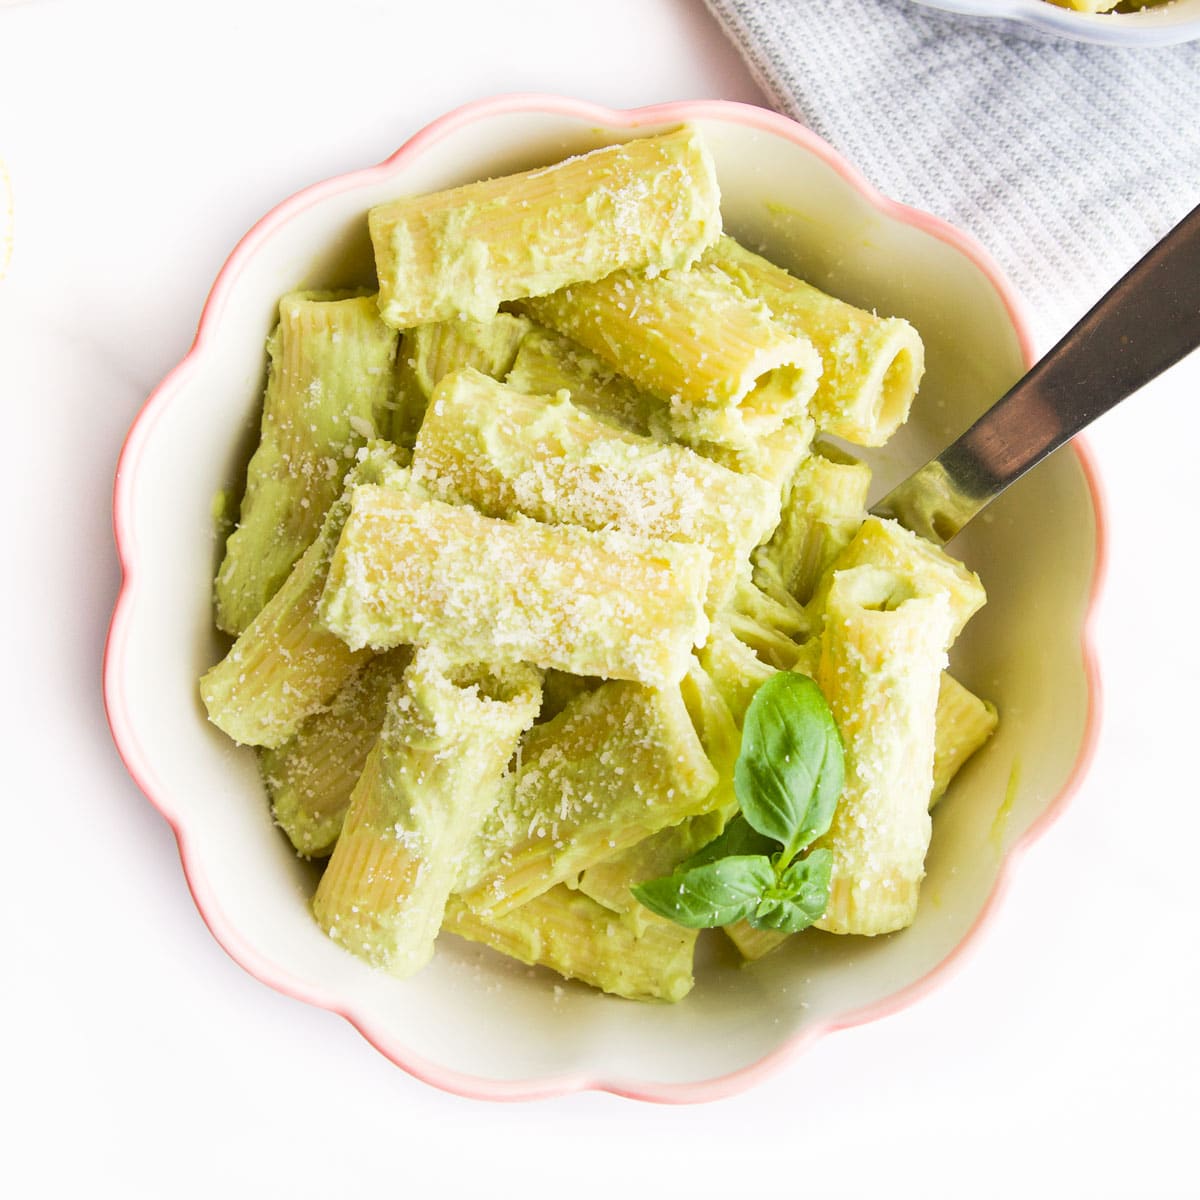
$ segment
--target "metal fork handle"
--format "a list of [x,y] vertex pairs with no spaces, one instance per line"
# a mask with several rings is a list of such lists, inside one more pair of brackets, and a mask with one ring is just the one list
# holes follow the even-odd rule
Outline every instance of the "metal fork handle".
[[942,545],[1015,480],[1098,418],[1200,345],[1200,205],[1147,254],[1015,386],[945,450],[884,497],[872,510],[875,515],[894,518],[906,527]]

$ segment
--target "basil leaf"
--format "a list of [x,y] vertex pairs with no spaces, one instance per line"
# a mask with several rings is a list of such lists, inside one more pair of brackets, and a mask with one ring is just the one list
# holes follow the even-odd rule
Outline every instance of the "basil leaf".
[[805,858],[792,864],[783,874],[777,884],[766,891],[762,900],[747,921],[756,928],[776,930],[789,933],[799,932],[821,918],[828,904],[832,865],[832,853],[824,848],[813,851]]
[[787,862],[828,829],[842,789],[844,772],[842,744],[833,716],[817,684],[809,678],[796,672],[780,671],[762,684],[755,693],[745,716],[740,754],[735,767],[735,791],[744,817],[756,831],[783,844],[782,862]]
[[775,886],[776,880],[770,861],[764,856],[738,856],[725,858],[637,885],[631,889],[635,897],[653,912],[688,928],[709,928],[727,924],[754,913],[767,888]]
[[705,845],[676,868],[676,874],[701,866],[725,857],[753,855],[771,856],[779,850],[777,843],[754,830],[741,814],[736,814],[726,825],[724,831],[714,840]]

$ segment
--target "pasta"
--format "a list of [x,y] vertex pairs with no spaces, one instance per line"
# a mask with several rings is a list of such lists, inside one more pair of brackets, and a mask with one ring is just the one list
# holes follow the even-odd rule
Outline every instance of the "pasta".
[[826,445],[811,453],[793,473],[778,525],[769,541],[754,554],[755,576],[760,585],[777,584],[777,590],[803,604],[808,602],[824,574],[866,520],[867,491],[871,478],[869,467]]
[[350,511],[352,497],[357,487],[382,480],[403,487],[408,472],[398,467],[395,452],[382,444],[368,449],[347,477],[345,490],[326,515],[317,538],[299,559],[283,585],[236,640],[225,658],[206,673],[200,681],[201,695],[211,721],[238,743],[276,748],[292,738],[306,719],[323,710],[355,671],[365,664],[366,656],[326,629],[317,619],[317,609],[326,583],[331,560]]
[[435,402],[421,429],[414,457],[414,479],[443,500],[472,505],[489,516],[506,517],[519,513],[548,523],[567,523],[595,530],[614,528],[642,536],[705,546],[713,553],[707,601],[710,612],[719,610],[732,592],[739,566],[778,523],[778,508],[770,486],[762,480],[728,470],[684,448],[619,431],[575,407],[568,397],[529,396],[468,369],[449,375],[435,393]]
[[997,727],[999,718],[995,705],[975,695],[948,672],[943,672],[940,681],[935,719],[935,740],[933,770],[933,784],[930,799],[931,809],[942,799],[954,777],[965,763],[985,744]]
[[630,889],[633,884],[671,872],[681,862],[700,849],[720,833],[725,819],[719,811],[684,820],[635,844],[619,854],[593,864],[579,875],[578,890],[613,912],[629,916],[633,921],[648,923],[659,919],[638,904]]
[[865,565],[880,567],[894,572],[914,588],[935,586],[946,593],[952,616],[951,642],[956,638],[968,621],[986,602],[986,594],[978,577],[938,547],[903,528],[895,522],[871,516],[867,518],[821,578],[809,607],[815,623],[823,619],[829,592],[839,572]]
[[461,937],[483,944],[531,966],[543,965],[567,978],[579,980],[610,993],[630,999],[674,1001],[682,999],[693,987],[692,960],[698,933],[649,914],[645,920],[632,913],[617,914],[587,896],[560,884],[503,916],[483,915],[452,899],[446,915],[444,929]]
[[728,620],[719,620],[714,623],[709,637],[699,655],[701,664],[739,726],[754,693],[776,668],[762,661],[751,646],[736,635]]
[[215,585],[217,627],[235,635],[241,633],[280,587],[297,559],[315,538],[325,514],[341,490],[342,477],[358,448],[369,438],[387,433],[397,334],[380,321],[375,297],[339,298],[332,293],[300,292],[284,296],[279,305],[279,323],[268,344],[270,364],[259,445],[251,461],[239,526],[230,539]]
[[484,913],[503,915],[558,883],[574,879],[582,871],[666,827],[712,808],[719,776],[703,749],[678,688],[658,690],[622,681],[610,681],[570,702],[557,717],[529,732],[511,788],[485,825],[459,889],[466,904]]
[[710,573],[711,553],[702,547],[665,542],[614,531],[594,532],[572,525],[550,526],[520,517],[510,522],[487,518],[473,509],[424,498],[412,490],[366,485],[357,488],[328,573],[320,614],[326,628],[352,651],[431,641],[452,645],[463,661],[529,662],[574,673],[662,685],[677,683],[686,670],[692,647],[702,643],[708,629],[703,604]]
[[534,327],[522,341],[506,382],[518,391],[528,395],[553,395],[567,390],[573,404],[594,416],[633,433],[665,439],[669,437],[668,409],[666,404],[642,390],[584,347],[568,338],[541,327]]
[[494,670],[472,666],[454,668],[439,649],[421,648],[390,695],[383,727],[351,796],[342,830],[314,898],[314,914],[328,933],[367,960],[403,977],[429,960],[463,857],[500,794],[505,769],[522,732],[532,724],[541,700],[539,674],[525,665]]
[[743,294],[765,304],[774,322],[796,335],[809,339],[820,355],[821,368],[812,399],[812,412],[818,429],[864,446],[882,445],[906,419],[924,370],[924,348],[920,338],[909,323],[899,318],[883,319],[835,299],[737,244],[732,238],[724,237],[701,260],[723,272]]
[[[426,964],[442,931],[628,999],[678,1001],[692,989],[698,933],[648,905],[646,885],[669,883],[750,830],[743,755],[757,737],[763,773],[782,768],[758,733],[761,691],[823,696],[827,735],[844,759],[844,781],[830,784],[831,817],[809,833],[810,862],[827,864],[808,922],[837,935],[871,936],[904,928],[916,915],[933,808],[997,726],[997,709],[947,673],[948,649],[987,597],[977,576],[942,550],[866,510],[871,469],[817,433],[875,447],[906,419],[924,369],[922,340],[902,317],[878,316],[824,293],[722,234],[715,166],[697,131],[686,127],[513,176],[383,203],[368,214],[379,293],[290,293],[268,342],[269,373],[258,447],[215,585],[216,623],[237,640],[199,682],[210,721],[237,742],[255,747],[273,818],[301,856],[327,859],[312,901],[313,917],[332,939],[373,966],[403,978]],[[717,917],[746,960],[768,954],[801,927],[783,908],[750,906]]]
[[618,269],[666,269],[689,266],[720,232],[719,193],[712,159],[697,133],[688,129],[600,149],[549,167],[430,195],[396,200],[370,210],[368,221],[379,279],[379,308],[384,320],[398,329],[464,316],[487,320],[502,302],[550,293],[571,282],[599,279]]
[[400,647],[394,651],[371,659],[342,686],[327,708],[310,715],[286,743],[274,749],[263,748],[259,757],[260,771],[272,805],[273,816],[298,852],[306,856],[327,856],[339,837],[351,793],[365,767],[367,757],[379,736],[387,714],[389,697],[412,657],[408,647]]
[[413,446],[435,388],[448,374],[468,366],[492,378],[502,379],[512,368],[519,349],[530,331],[530,322],[507,313],[498,313],[488,321],[458,319],[418,326],[406,331],[401,342],[397,375],[400,398],[393,421],[393,440],[409,449]]
[[[565,389],[570,395],[572,403],[604,421],[628,431],[668,441],[672,440],[670,404],[643,390],[575,341],[537,326],[523,340],[506,383],[529,395],[549,395]],[[774,430],[746,431],[748,439],[733,447],[697,437],[684,439],[691,449],[729,469],[761,478],[782,495],[809,450],[815,426],[809,417],[793,417]]]
[[863,566],[837,572],[830,588],[817,680],[828,699],[846,746],[846,782],[830,829],[820,843],[834,852],[833,878],[828,908],[817,927],[840,933],[877,934],[903,928],[913,920],[931,829],[928,812],[932,780],[937,692],[954,621],[945,591],[914,595],[900,576],[877,567]]
[[1170,0],[1048,0],[1049,3],[1081,12],[1095,14],[1115,11],[1126,12],[1134,12],[1168,2]]
[[693,445],[715,444],[740,448],[805,417],[821,371],[821,361],[809,338],[772,320],[760,304],[748,299],[721,269],[704,262],[688,270],[665,271],[654,276],[617,271],[598,281],[567,286],[554,294],[523,302],[521,309],[538,321],[575,340],[667,405],[667,422],[674,437]]
[[[930,810],[941,800],[957,772],[975,752],[979,750],[995,730],[998,720],[995,706],[974,695],[948,672],[943,671],[940,679],[934,731],[933,782],[929,800]],[[725,931],[746,960],[754,961],[776,949],[792,936],[775,930],[756,929],[743,920],[726,927]],[[802,668],[808,673],[816,675],[818,658]],[[820,639],[814,639],[819,652]]]

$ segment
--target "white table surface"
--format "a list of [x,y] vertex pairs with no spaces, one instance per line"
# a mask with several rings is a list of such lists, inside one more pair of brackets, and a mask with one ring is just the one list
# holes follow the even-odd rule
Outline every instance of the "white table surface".
[[5,687],[0,689],[5,847],[0,886],[0,1190],[23,1196],[718,1195],[734,1187],[823,1195],[972,1196],[1196,1195],[1195,1133],[1200,1115],[1196,871],[1200,816],[1195,510],[1200,414],[1200,355],[1184,362],[1098,425],[1091,439],[1108,491],[1111,559],[1098,629],[1105,688],[1103,739],[1089,780],[1071,808],[1027,857],[990,935],[951,982],[899,1016],[830,1037],[749,1094],[694,1108],[660,1108],[596,1094],[507,1107],[448,1096],[403,1075],[338,1018],[279,995],[241,971],[212,940],[189,899],[170,830],[125,774],[110,742],[100,700],[100,652],[119,578],[110,533],[111,474],[124,432],[153,385],[187,350],[208,286],[234,242],[271,205],[307,183],[381,158],[430,118],[471,98],[517,89],[561,92],[619,107],[688,97],[762,98],[698,0],[225,2],[187,5],[45,1],[0,8],[0,189],[12,183],[11,262],[0,286],[0,400],[7,439],[2,478],[10,546],[0,602]]

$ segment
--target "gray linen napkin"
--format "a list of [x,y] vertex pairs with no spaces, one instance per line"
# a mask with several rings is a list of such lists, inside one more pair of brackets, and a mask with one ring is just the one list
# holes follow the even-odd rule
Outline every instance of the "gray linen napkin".
[[937,215],[972,233],[990,250],[1027,301],[1041,349],[1046,350],[1134,262],[1200,200],[1200,42],[1160,49],[1118,49],[1013,33],[1011,27],[959,18],[903,0],[706,0],[777,107],[825,137],[887,195]]

